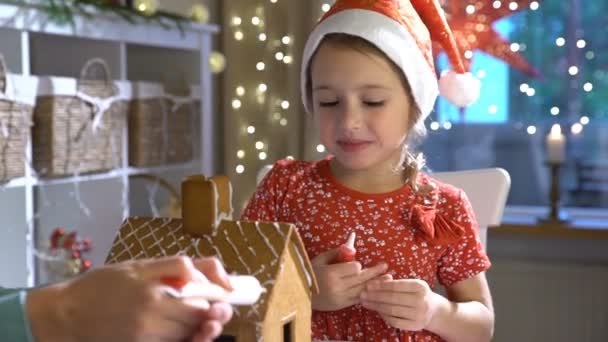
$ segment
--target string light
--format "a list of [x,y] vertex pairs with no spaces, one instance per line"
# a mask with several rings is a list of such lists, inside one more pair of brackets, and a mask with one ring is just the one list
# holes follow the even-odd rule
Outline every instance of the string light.
[[471,59],[473,56],[473,52],[469,50],[467,50],[464,55],[466,59]]
[[593,84],[589,82],[588,82],[584,84],[583,88],[585,92],[591,92],[593,89]]
[[582,116],[579,121],[582,125],[586,125],[589,124],[590,120],[589,117],[585,116]]
[[[237,185],[245,191],[249,188],[245,182],[251,181],[261,165],[260,162],[274,157],[268,143],[270,138],[267,134],[291,134],[287,131],[282,129],[274,132],[270,126],[266,131],[266,125],[281,127],[288,126],[290,103],[291,99],[285,89],[270,82],[269,72],[289,72],[285,69],[292,67],[294,61],[293,55],[294,35],[289,32],[276,32],[278,28],[267,24],[269,6],[258,5],[252,15],[244,15],[238,16],[235,12],[231,23],[234,28],[233,34],[235,39],[231,44],[235,44],[248,39],[254,40],[257,45],[243,44],[242,50],[246,59],[245,49],[256,48],[260,50],[260,56],[266,56],[268,49],[272,50],[270,57],[261,58],[250,63],[250,67],[255,67],[256,71],[247,83],[243,82],[233,84],[236,95],[230,101],[239,108],[252,108],[252,113],[247,112],[249,121],[242,125],[238,143],[240,144],[234,151],[236,156],[232,171],[247,177],[237,178],[243,183]],[[269,101],[272,105],[269,111],[264,110],[268,106],[257,106],[256,103],[263,104]],[[243,196],[250,194],[238,193],[235,198],[238,204]],[[249,146],[254,147],[253,153],[248,150]],[[268,0],[274,4],[279,0]],[[262,120],[259,115],[264,115]],[[235,111],[233,115],[238,115]]]
[[583,125],[579,123],[575,123],[571,126],[571,130],[572,134],[576,135],[580,134],[583,130]]
[[475,13],[475,6],[470,4],[466,6],[466,13],[471,15]]
[[559,114],[560,113],[560,109],[559,108],[554,106],[550,110],[551,115],[555,116]]
[[502,4],[502,2],[500,1],[494,1],[493,4],[494,9],[498,9],[501,8]]
[[331,7],[329,4],[324,4],[321,6],[321,10],[325,13],[328,12]]
[[556,40],[556,45],[560,47],[564,46],[566,41],[565,38],[561,37],[558,37]]
[[520,90],[522,93],[526,93],[529,88],[529,85],[525,83],[522,83],[520,86]]
[[195,21],[203,24],[208,22],[210,16],[208,8],[205,5],[201,4],[193,4],[190,10],[190,17]]
[[134,8],[139,12],[144,15],[149,16],[153,15],[158,9],[159,5],[158,0],[135,0],[133,3],[133,8]]
[[438,130],[440,128],[440,124],[437,122],[432,122],[430,125],[430,129],[434,131]]
[[498,111],[498,107],[496,105],[492,105],[488,107],[488,113],[492,115],[496,114]]
[[226,60],[225,56],[221,53],[217,51],[212,51],[210,54],[209,61],[209,65],[212,72],[212,73],[217,74],[223,72],[226,66]]
[[516,2],[510,2],[509,5],[509,9],[512,11],[516,11],[518,8],[518,3]]
[[238,109],[241,108],[242,103],[241,102],[239,99],[233,99],[232,102],[232,106],[234,109]]
[[540,6],[539,2],[535,1],[534,1],[530,3],[530,8],[533,12],[534,11],[538,10]]
[[537,130],[536,126],[532,125],[531,125],[529,126],[528,126],[526,130],[529,135],[534,135],[537,131]]
[[590,60],[594,59],[595,55],[593,51],[587,51],[585,55],[586,59]]
[[324,145],[320,144],[319,143],[316,147],[317,152],[321,153],[325,152],[326,149]]
[[535,89],[533,88],[528,88],[526,91],[527,96],[531,97],[535,95]]
[[574,76],[578,74],[579,70],[577,66],[571,66],[570,68],[569,66],[568,73],[572,76]]
[[520,49],[520,45],[517,43],[512,43],[510,46],[511,51],[516,52],[518,52]]
[[443,123],[443,128],[446,130],[450,130],[452,127],[452,123],[448,121],[447,121]]
[[586,46],[586,41],[583,39],[579,39],[577,42],[577,47],[581,49],[585,48]]

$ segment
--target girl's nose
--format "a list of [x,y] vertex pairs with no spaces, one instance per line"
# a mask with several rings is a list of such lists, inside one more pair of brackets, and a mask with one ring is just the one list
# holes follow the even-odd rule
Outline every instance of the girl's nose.
[[342,111],[341,115],[342,119],[342,125],[345,129],[350,130],[356,130],[361,128],[363,122],[362,118],[362,114],[360,110],[357,106],[347,103],[341,108]]

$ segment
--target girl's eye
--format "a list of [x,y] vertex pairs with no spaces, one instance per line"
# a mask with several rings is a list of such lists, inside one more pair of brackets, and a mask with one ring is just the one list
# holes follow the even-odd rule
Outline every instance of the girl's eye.
[[384,101],[364,101],[364,104],[371,107],[379,107],[383,105],[384,105]]
[[324,101],[326,102],[321,102],[318,104],[322,107],[329,107],[336,106],[338,103],[338,101]]

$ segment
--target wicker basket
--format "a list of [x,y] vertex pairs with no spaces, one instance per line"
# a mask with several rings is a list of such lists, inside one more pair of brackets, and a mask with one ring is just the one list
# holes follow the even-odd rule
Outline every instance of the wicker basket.
[[123,129],[127,111],[130,88],[126,82],[112,82],[107,64],[102,59],[93,59],[84,66],[79,80],[69,78],[53,77],[41,78],[37,103],[34,113],[33,142],[33,152],[34,168],[39,175],[51,177],[102,171],[120,167],[122,158]]
[[161,84],[146,82],[138,82],[133,85],[133,98],[130,109],[129,118],[129,165],[137,167],[143,167],[190,162],[193,157],[196,118],[198,111],[196,105],[196,99],[191,95],[189,90],[177,95],[172,94],[165,90]]
[[25,158],[25,154],[27,141],[31,124],[31,118],[33,107],[36,97],[37,79],[32,77],[9,74],[7,70],[4,58],[0,54],[0,181],[7,181],[13,178],[24,176],[26,163]]

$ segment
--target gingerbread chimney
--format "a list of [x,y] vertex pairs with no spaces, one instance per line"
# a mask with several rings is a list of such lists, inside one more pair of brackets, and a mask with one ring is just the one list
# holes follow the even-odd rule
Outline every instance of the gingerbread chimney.
[[222,220],[231,220],[233,212],[232,203],[232,188],[228,177],[219,175],[207,179],[204,175],[195,175],[186,178],[182,184],[182,207],[183,227],[186,233],[195,236],[214,235],[217,228]]

